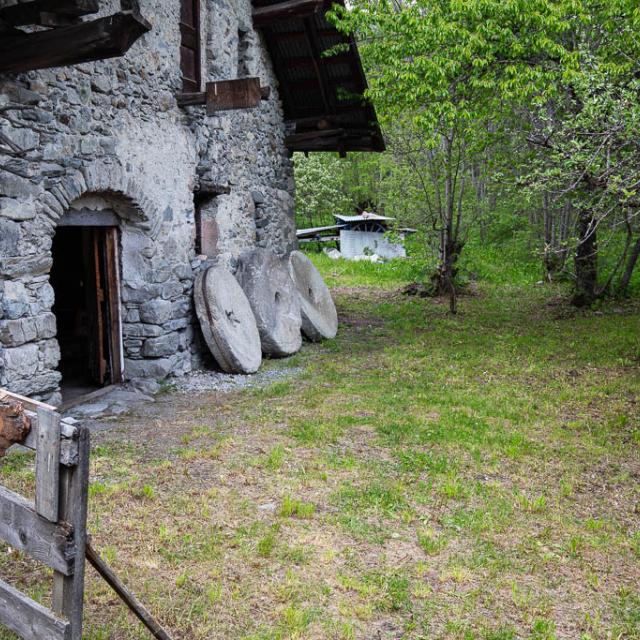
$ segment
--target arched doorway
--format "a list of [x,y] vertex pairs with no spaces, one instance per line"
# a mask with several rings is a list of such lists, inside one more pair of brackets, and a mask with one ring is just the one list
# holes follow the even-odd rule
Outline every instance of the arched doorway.
[[118,242],[118,217],[111,211],[71,210],[60,219],[53,240],[52,250],[53,260],[50,281],[55,293],[54,313],[57,321],[57,336],[60,352],[59,368],[62,375],[62,400],[67,401],[96,389],[122,380],[122,349],[120,309]]

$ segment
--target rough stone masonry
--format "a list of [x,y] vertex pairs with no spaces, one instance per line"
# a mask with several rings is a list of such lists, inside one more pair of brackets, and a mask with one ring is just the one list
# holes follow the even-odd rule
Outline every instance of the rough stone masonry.
[[[233,270],[237,256],[249,247],[262,246],[283,254],[295,246],[292,167],[284,142],[284,125],[275,77],[261,35],[252,28],[250,0],[202,0],[202,82],[256,75],[271,89],[270,97],[253,110],[223,112],[207,118],[204,106],[179,107],[175,96],[181,91],[179,2],[142,0],[141,11],[154,27],[123,58],[0,77],[0,106],[19,105],[20,109],[11,112],[11,122],[0,119],[1,130],[27,153],[21,157],[0,156],[0,387],[54,403],[60,400],[59,350],[53,291],[49,276],[52,265],[52,241],[61,220],[77,211],[113,216],[119,231],[121,325],[125,379],[160,378],[189,372],[199,361],[201,351],[192,304],[193,281],[201,263],[196,252],[196,209],[207,228],[207,252],[217,263]],[[116,2],[103,2],[102,12],[106,14],[119,10]]]

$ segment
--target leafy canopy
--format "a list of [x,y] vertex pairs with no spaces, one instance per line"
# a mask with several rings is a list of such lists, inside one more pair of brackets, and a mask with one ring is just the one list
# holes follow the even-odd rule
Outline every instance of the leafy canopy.
[[594,55],[584,46],[585,41],[597,42],[597,66],[613,79],[621,77],[637,64],[640,41],[640,10],[635,0],[461,0],[352,0],[349,8],[335,7],[334,14],[338,26],[357,35],[367,68],[371,95],[385,117],[393,118],[409,110],[423,130],[436,136],[453,127],[470,127],[503,111],[507,104],[542,106],[559,95],[585,72],[584,54]]

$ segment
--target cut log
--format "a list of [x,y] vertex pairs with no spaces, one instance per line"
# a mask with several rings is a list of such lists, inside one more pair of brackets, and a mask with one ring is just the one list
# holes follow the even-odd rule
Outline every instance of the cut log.
[[26,413],[24,406],[22,402],[12,398],[4,397],[0,399],[0,457],[4,456],[7,449],[12,445],[23,442],[27,436],[31,428],[31,422]]
[[309,259],[301,251],[293,251],[289,258],[289,271],[300,298],[302,325],[302,331],[307,338],[312,341],[319,341],[323,339],[330,339],[336,336],[338,328],[338,319],[336,309],[329,290],[317,269]]
[[0,41],[0,72],[23,72],[36,69],[70,65],[124,55],[136,40],[151,29],[151,24],[135,12],[121,12],[111,16],[81,23],[75,25],[30,33],[12,34],[4,36]]
[[300,302],[285,261],[266,249],[255,249],[240,256],[238,271],[236,276],[248,299],[255,316],[264,354],[274,357],[282,357],[294,354],[300,349],[302,342],[301,331]]

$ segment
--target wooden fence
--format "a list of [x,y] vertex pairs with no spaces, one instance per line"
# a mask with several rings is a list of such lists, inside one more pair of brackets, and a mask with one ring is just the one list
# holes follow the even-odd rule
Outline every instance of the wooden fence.
[[9,403],[13,411],[6,422],[0,420],[0,427],[8,425],[10,429],[0,429],[0,455],[11,442],[4,437],[8,432],[13,432],[13,441],[35,451],[35,502],[31,503],[19,495],[0,485],[0,538],[11,546],[53,569],[52,610],[46,608],[0,579],[0,623],[26,640],[82,640],[85,558],[158,640],[171,640],[170,636],[155,620],[91,546],[86,531],[89,476],[90,439],[88,429],[60,416],[54,407],[0,389],[0,404]]
[[35,451],[35,500],[33,504],[4,487],[0,486],[0,538],[11,546],[53,569],[52,610],[47,609],[0,579],[0,623],[13,631],[26,640],[81,640],[82,633],[88,482],[90,447],[89,433],[86,428],[66,421],[51,406],[0,390],[0,400],[16,400],[23,404],[25,417],[30,423],[29,433],[20,444]]

